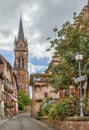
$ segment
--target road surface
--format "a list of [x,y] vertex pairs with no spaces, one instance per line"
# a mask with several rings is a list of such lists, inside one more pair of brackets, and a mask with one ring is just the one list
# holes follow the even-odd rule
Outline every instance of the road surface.
[[26,113],[21,113],[23,114],[20,114],[11,119],[7,121],[6,121],[0,125],[0,130],[57,130],[53,127],[48,125],[47,124],[37,120],[30,117],[30,115]]

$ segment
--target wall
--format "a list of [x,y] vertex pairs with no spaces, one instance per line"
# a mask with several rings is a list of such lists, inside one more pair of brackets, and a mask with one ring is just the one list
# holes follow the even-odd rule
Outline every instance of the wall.
[[75,117],[71,118],[67,118],[67,119],[62,121],[58,120],[52,120],[48,121],[47,119],[40,119],[43,121],[47,123],[53,125],[51,126],[55,126],[58,130],[89,130],[89,117],[81,117],[83,118],[78,117]]
[[[40,82],[39,81],[38,85],[36,81],[34,87],[33,85],[32,98],[32,115],[33,117],[37,117],[38,113],[39,111],[40,113],[40,108],[42,104],[43,100],[47,99],[45,98],[50,98],[51,97],[55,100],[59,99],[59,92],[57,93],[52,92],[54,91],[54,88],[50,87],[52,86],[48,86],[43,82],[44,83]],[[47,93],[47,97],[45,97],[45,93]],[[36,86],[37,85],[39,86]]]

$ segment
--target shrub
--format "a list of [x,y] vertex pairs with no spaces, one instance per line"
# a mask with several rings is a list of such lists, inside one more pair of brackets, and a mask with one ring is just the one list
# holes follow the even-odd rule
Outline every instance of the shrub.
[[77,110],[76,101],[74,97],[72,96],[64,98],[58,100],[57,102],[49,104],[49,103],[45,105],[45,103],[41,109],[41,112],[37,115],[42,116],[49,116],[49,118],[58,119],[64,119],[66,117],[71,116],[75,116],[73,115],[77,114]]
[[49,104],[45,106],[41,111],[41,115],[45,116],[48,115],[49,115],[51,107],[52,107],[52,104]]
[[77,114],[77,108],[75,103],[75,99],[71,98],[64,98],[62,99],[61,99],[55,104],[53,106],[50,110],[50,115],[49,113],[50,118],[62,119],[69,116],[74,116],[74,114]]

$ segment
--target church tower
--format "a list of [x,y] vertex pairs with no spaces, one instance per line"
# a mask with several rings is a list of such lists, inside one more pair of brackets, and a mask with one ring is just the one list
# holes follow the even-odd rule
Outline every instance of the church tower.
[[17,76],[18,80],[19,90],[22,90],[27,93],[29,92],[28,85],[28,43],[24,36],[23,26],[22,21],[22,17],[20,13],[20,20],[19,25],[18,38],[15,38],[14,45],[14,58],[15,56],[14,65],[14,70]]

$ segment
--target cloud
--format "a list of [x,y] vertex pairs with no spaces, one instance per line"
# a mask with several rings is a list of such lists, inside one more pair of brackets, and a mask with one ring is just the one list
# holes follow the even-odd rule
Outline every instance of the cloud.
[[41,32],[38,31],[34,33],[31,38],[33,40],[37,40],[42,36]]
[[46,41],[43,45],[43,43],[41,44],[38,43],[34,44],[30,44],[29,47],[29,55],[35,57],[37,57],[39,60],[39,58],[43,58],[48,57],[50,59],[54,51],[55,50],[47,51],[48,47],[49,49],[49,45]]
[[51,37],[51,39],[54,39],[55,34],[54,36],[53,28],[57,25],[59,30],[63,24],[68,20],[72,20],[73,14],[73,12],[77,12],[79,15],[79,13],[83,7],[83,6],[87,4],[87,0],[64,0],[51,0],[51,2],[47,0],[6,0],[7,1],[0,0],[0,42],[0,50],[5,50],[6,53],[7,49],[9,52],[13,50],[14,46],[14,42],[15,36],[19,35],[18,34],[18,31],[20,15],[20,9],[22,12],[23,26],[25,35],[27,38],[29,45],[29,56],[32,57],[36,57],[37,59],[46,57],[50,59],[53,53],[53,50],[49,52],[46,51],[46,49],[50,46],[46,39],[48,38],[46,37]]
[[39,9],[39,5],[37,4],[33,4],[31,8],[31,12],[37,12]]
[[28,64],[28,69],[30,74],[37,73],[43,73],[44,71],[47,67],[48,66],[36,66],[31,63]]
[[24,14],[23,17],[24,21],[32,23],[30,22],[32,22],[32,18],[30,17],[26,14]]

